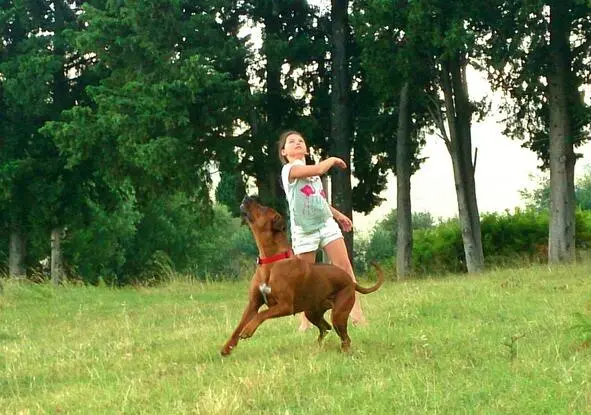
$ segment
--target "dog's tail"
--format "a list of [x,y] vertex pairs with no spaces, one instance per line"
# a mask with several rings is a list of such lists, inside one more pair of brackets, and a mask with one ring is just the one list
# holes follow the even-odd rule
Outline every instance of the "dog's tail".
[[378,276],[377,281],[375,285],[371,287],[365,288],[356,283],[355,286],[355,290],[363,294],[368,294],[373,292],[379,289],[382,285],[384,281],[384,279],[383,272],[381,268],[377,263],[373,262],[372,264],[376,269]]

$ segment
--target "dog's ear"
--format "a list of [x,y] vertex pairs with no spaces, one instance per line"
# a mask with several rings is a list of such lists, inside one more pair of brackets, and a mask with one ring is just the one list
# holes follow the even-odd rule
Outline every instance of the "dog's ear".
[[285,222],[283,218],[280,214],[276,214],[272,221],[272,229],[277,232],[283,232],[286,230],[286,226]]

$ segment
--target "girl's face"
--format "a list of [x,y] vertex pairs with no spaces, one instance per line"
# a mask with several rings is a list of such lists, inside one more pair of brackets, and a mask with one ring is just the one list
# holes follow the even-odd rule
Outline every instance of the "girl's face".
[[290,161],[298,159],[304,159],[307,152],[307,147],[305,142],[301,135],[293,133],[289,135],[286,140],[283,148],[280,153]]

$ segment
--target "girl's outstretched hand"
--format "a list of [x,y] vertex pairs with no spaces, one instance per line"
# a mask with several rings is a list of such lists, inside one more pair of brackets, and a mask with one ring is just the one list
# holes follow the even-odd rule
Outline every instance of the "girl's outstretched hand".
[[337,157],[331,157],[331,158],[333,161],[332,165],[342,169],[346,169],[347,167],[346,163],[341,159]]

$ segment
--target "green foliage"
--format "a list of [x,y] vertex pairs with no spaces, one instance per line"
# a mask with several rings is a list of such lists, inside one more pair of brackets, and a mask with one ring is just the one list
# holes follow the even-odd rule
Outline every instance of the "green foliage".
[[224,21],[217,21],[215,13],[208,14],[213,5],[190,6],[188,2],[162,2],[131,2],[124,4],[113,2],[92,6],[87,4],[81,17],[86,29],[72,37],[82,54],[96,56],[94,70],[106,74],[97,85],[87,88],[89,102],[65,112],[61,121],[51,123],[43,130],[58,143],[60,149],[68,158],[68,168],[90,163],[97,175],[115,186],[127,177],[131,178],[139,200],[150,199],[159,194],[181,190],[189,194],[206,195],[210,180],[206,168],[216,151],[228,148],[222,137],[231,132],[243,101],[240,91],[245,84],[227,72],[230,62],[243,54],[236,39],[225,32]]
[[[409,80],[411,84],[410,112],[413,120],[410,133],[412,138],[411,159],[411,168],[413,172],[417,170],[423,160],[418,156],[426,141],[421,129],[428,124],[423,93],[418,85],[423,85],[429,82],[429,65],[425,64],[427,57],[414,55],[417,51],[407,29],[407,9],[402,2],[386,2],[378,0],[365,0],[352,2],[351,24],[353,29],[351,68],[355,82],[352,93],[353,121],[354,134],[353,141],[353,163],[355,167],[355,175],[359,181],[353,189],[353,206],[356,211],[367,213],[382,202],[378,195],[385,187],[387,170],[396,172],[396,142],[397,136],[399,95],[403,84]],[[422,45],[421,51],[426,50]]]
[[235,75],[237,64],[244,63],[245,50],[236,36],[237,24],[233,2],[223,0],[194,4],[190,1],[88,2],[80,14],[80,30],[68,31],[68,40],[80,55],[92,57],[86,64],[87,73],[95,75],[93,84],[85,88],[84,99],[45,125],[41,132],[56,144],[65,159],[65,173],[76,176],[79,189],[78,205],[84,217],[70,216],[65,252],[74,271],[87,281],[95,283],[100,277],[120,284],[144,278],[152,279],[159,269],[186,270],[190,268],[204,272],[210,260],[207,245],[217,234],[207,235],[216,225],[223,234],[228,230],[213,220],[209,198],[210,179],[209,166],[218,155],[233,148],[225,138],[230,137],[244,105],[243,92],[246,83]]
[[591,210],[591,165],[587,165],[585,171],[582,177],[577,180],[575,186],[575,198],[577,206],[581,209],[586,210]]
[[575,230],[576,238],[575,242],[577,247],[586,250],[591,249],[591,210],[584,210],[578,209],[575,213]]
[[249,68],[244,70],[243,77],[248,77],[247,72],[256,74],[258,82],[250,88],[247,108],[240,115],[240,120],[247,120],[246,128],[237,144],[241,157],[237,169],[255,178],[259,196],[264,203],[285,213],[283,190],[279,180],[281,165],[278,157],[276,144],[281,132],[290,129],[298,130],[306,136],[308,146],[322,153],[328,149],[329,113],[327,97],[328,84],[326,55],[330,48],[327,38],[329,31],[326,19],[316,15],[316,10],[306,2],[263,0],[244,3],[245,18],[262,27],[260,56],[249,56]]
[[115,211],[103,211],[100,205],[94,205],[88,223],[68,231],[68,236],[64,244],[64,253],[71,272],[86,282],[96,285],[101,279],[107,283],[120,285],[132,282],[158,282],[169,277],[174,271],[190,274],[200,279],[211,278],[236,278],[251,270],[249,265],[253,264],[258,253],[248,227],[240,225],[240,220],[232,217],[225,206],[217,205],[209,212],[182,193],[156,199],[139,211],[133,193],[129,193],[121,203],[117,203]]
[[394,255],[396,251],[396,232],[390,229],[384,227],[374,228],[371,234],[371,237],[368,244],[366,257],[367,259],[367,263],[371,263],[373,261],[382,261]]
[[[493,87],[506,93],[503,109],[507,115],[505,134],[515,139],[524,140],[524,146],[537,153],[544,169],[549,166],[549,117],[551,101],[547,79],[552,67],[550,37],[548,20],[555,20],[557,25],[568,31],[565,35],[570,41],[569,50],[563,51],[569,59],[565,63],[567,81],[565,95],[567,100],[572,144],[577,147],[589,138],[586,130],[591,123],[591,107],[581,99],[580,91],[590,75],[588,60],[589,55],[587,46],[591,38],[591,20],[589,16],[589,6],[578,0],[566,0],[558,2],[536,1],[523,2],[507,1],[488,2],[494,7],[482,7],[479,22],[480,36],[487,36],[487,41],[479,42],[477,50],[481,52],[484,65]],[[564,14],[555,13],[561,8],[567,9]]]
[[83,200],[88,194],[82,186],[83,169],[68,171],[64,169],[66,162],[53,140],[39,133],[39,129],[48,121],[56,119],[62,110],[84,100],[83,90],[89,81],[85,77],[84,59],[77,55],[74,45],[68,41],[68,32],[77,29],[77,14],[80,10],[78,2],[70,1],[49,3],[41,2],[27,2],[7,0],[0,9],[0,34],[1,38],[0,55],[0,189],[0,226],[9,230],[18,230],[26,240],[27,266],[37,266],[39,261],[48,255],[50,230],[56,226],[64,226],[81,220],[84,213]]
[[525,202],[526,208],[538,210],[538,211],[547,210],[550,208],[550,188],[549,177],[543,178],[538,178],[535,186],[532,190],[524,189],[520,190],[521,199]]
[[547,248],[548,228],[549,218],[547,212],[537,212],[533,210],[518,210],[513,214],[507,213],[492,213],[483,215],[481,221],[483,232],[483,249],[486,256],[491,258],[491,263],[495,263],[495,258],[527,257],[536,260],[544,260]]
[[[547,260],[548,223],[549,219],[547,211],[538,211],[530,209],[517,210],[512,214],[508,212],[483,214],[481,219],[483,250],[490,266],[499,266],[518,265],[522,263],[541,263]],[[464,255],[461,234],[457,219],[451,219],[430,229],[416,231],[413,235],[413,257],[416,275],[465,272]],[[581,249],[589,249],[591,245],[591,212],[578,210],[576,216],[576,246]]]
[[450,219],[432,228],[413,232],[413,258],[414,272],[420,275],[442,273],[446,273],[461,272],[465,271],[464,252],[459,223],[457,219]]
[[241,176],[241,175],[235,172],[221,172],[220,176],[220,181],[217,187],[216,186],[215,198],[217,202],[226,206],[230,211],[234,217],[240,216],[240,204],[246,193],[245,185]]
[[136,227],[136,232],[128,248],[132,255],[128,256],[122,276],[136,280],[143,280],[147,274],[158,275],[161,268],[169,268],[184,272],[192,265],[199,252],[200,239],[209,232],[215,221],[216,212],[210,210],[201,203],[194,201],[183,192],[179,192],[171,195],[162,195],[150,201],[142,209],[142,217]]
[[[8,244],[4,244],[0,249],[0,278],[5,275],[8,275]],[[5,228],[4,231],[0,231],[0,236],[1,240],[5,241],[9,241],[9,235]]]
[[141,215],[137,209],[137,201],[132,188],[128,185],[126,190],[119,193],[120,199],[111,209],[105,209],[103,205],[88,201],[87,205],[89,209],[88,222],[75,227],[69,230],[63,245],[64,256],[69,268],[69,272],[80,277],[84,281],[93,284],[97,284],[100,278],[111,283],[120,283],[125,282],[123,275],[124,268],[129,258],[137,253],[130,251],[130,246],[136,235],[136,226],[141,219]]
[[[538,178],[534,188],[530,190],[524,189],[520,191],[521,196],[525,203],[527,208],[539,210],[549,210],[550,206],[550,182],[548,176],[544,177]],[[591,210],[591,166],[586,166],[582,176],[576,180],[575,187],[575,200],[579,209],[586,210]]]
[[[0,240],[6,241],[12,229],[22,230],[27,241],[28,265],[33,266],[49,255],[49,232],[54,225],[67,229],[64,250],[70,270],[88,282],[106,281],[119,284],[178,271],[211,277],[240,275],[257,253],[249,231],[220,206],[212,208],[209,199],[211,183],[210,166],[219,165],[222,179],[216,197],[236,215],[245,176],[254,177],[262,195],[277,206],[282,198],[274,145],[280,130],[299,128],[322,158],[334,144],[330,139],[330,16],[303,2],[209,0],[200,2],[186,0],[102,1],[29,2],[6,0],[0,8]],[[545,20],[540,17],[540,3],[421,0],[398,2],[362,0],[351,3],[352,41],[349,50],[352,76],[353,162],[358,183],[351,196],[357,211],[367,211],[378,203],[387,169],[393,168],[398,91],[410,78],[415,88],[411,102],[415,132],[415,170],[422,162],[416,155],[424,140],[419,130],[431,123],[426,113],[427,96],[436,97],[437,75],[443,58],[458,52],[471,63],[475,54],[488,52],[475,35],[493,32],[490,44],[495,71],[510,56],[517,71],[498,74],[519,104],[528,104],[515,113],[529,133],[544,132],[541,126],[546,116],[542,71],[545,67]],[[457,250],[457,230],[450,224],[447,231],[417,239],[420,260],[440,262],[441,268],[462,269]],[[581,45],[573,50],[572,70],[578,76],[571,85],[576,88],[589,72],[585,61],[590,23],[585,3],[579,0],[572,2],[572,39]],[[390,258],[395,252],[395,215],[380,224],[356,256],[365,260]],[[514,246],[530,255],[531,245],[540,234],[530,219],[520,217],[518,226],[532,233],[528,238],[516,234]],[[491,255],[506,255],[493,248],[518,231],[492,217]],[[250,36],[239,35],[244,24],[253,24],[262,28],[262,46],[257,56]],[[588,106],[573,102],[575,133],[589,125]],[[577,189],[577,200],[582,210],[591,208],[590,174]],[[588,230],[586,213],[579,213],[577,233],[582,238]],[[7,244],[0,244],[0,258],[5,265]],[[531,37],[532,49],[525,51],[523,41]],[[427,253],[432,246],[441,250],[441,254]],[[526,24],[529,31],[513,32]]]
[[220,279],[244,277],[246,273],[254,272],[254,265],[258,252],[249,227],[241,224],[241,220],[233,217],[225,206],[219,205],[214,208],[214,215],[212,224],[200,230],[197,242],[196,250],[193,254],[192,262],[188,269],[194,274],[202,278],[206,277]]
[[[382,262],[396,255],[397,224],[397,212],[395,208],[387,214],[384,218],[373,227],[367,242],[359,244],[357,249],[364,253],[356,260],[356,266],[361,270],[366,270],[368,266],[371,262]],[[417,212],[412,214],[412,226],[414,230],[433,228],[434,221],[431,215],[426,212]]]

